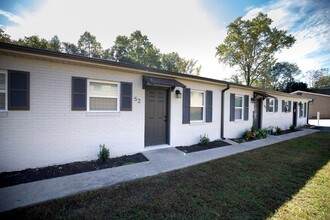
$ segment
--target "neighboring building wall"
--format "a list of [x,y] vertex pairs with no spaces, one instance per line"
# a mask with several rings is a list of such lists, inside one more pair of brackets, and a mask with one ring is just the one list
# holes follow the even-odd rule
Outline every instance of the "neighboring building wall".
[[[254,103],[251,102],[251,98],[253,97],[253,91],[234,88],[231,88],[225,92],[225,96],[224,117],[224,137],[227,138],[234,138],[241,137],[241,136],[246,129],[250,129],[253,123],[253,115]],[[247,95],[249,96],[249,115],[248,120],[240,120],[230,121],[230,95],[231,93],[242,96]]]
[[[9,111],[7,116],[0,116],[0,172],[70,162],[75,161],[96,159],[100,144],[105,144],[110,150],[111,157],[143,151],[144,147],[144,98],[145,94],[142,85],[141,74],[131,74],[98,68],[92,68],[76,65],[61,64],[52,62],[4,56],[0,56],[0,68],[26,71],[30,72],[30,111]],[[124,81],[133,83],[133,96],[140,98],[142,102],[138,103],[133,101],[133,111],[114,113],[88,113],[84,111],[71,111],[71,76],[80,76],[89,78],[119,82]]]
[[322,95],[306,93],[300,92],[302,93],[299,93],[301,97],[307,98],[314,99],[314,101],[310,103],[309,114],[309,118],[313,119],[317,118],[317,112],[320,112],[320,118],[323,119],[330,119],[330,95]]
[[[299,103],[301,101],[298,99],[294,99],[282,96],[275,96],[278,100],[278,111],[276,112],[266,112],[266,100],[263,101],[263,111],[262,116],[263,114],[262,123],[262,128],[279,127],[283,130],[288,129],[289,129],[290,125],[293,124],[293,102],[295,102]],[[297,113],[297,127],[303,126],[303,125],[307,124],[307,117],[299,117],[299,106],[298,104]],[[291,101],[291,111],[289,112],[282,112],[282,100],[289,101]],[[306,105],[308,105],[306,101],[302,103],[306,103]],[[303,105],[302,106],[304,109]]]

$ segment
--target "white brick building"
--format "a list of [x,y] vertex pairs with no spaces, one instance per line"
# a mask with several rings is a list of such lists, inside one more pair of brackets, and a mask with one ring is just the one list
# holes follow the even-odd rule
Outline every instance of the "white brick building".
[[[298,105],[296,120],[297,127],[306,124],[307,99],[288,94],[238,85],[233,83],[153,69],[139,66],[52,52],[0,43],[0,172],[18,170],[76,161],[96,159],[100,144],[104,144],[109,148],[112,157],[139,152],[157,145],[179,146],[198,143],[200,135],[207,134],[210,140],[239,137],[245,129],[249,129],[254,124],[256,100],[260,97],[259,127],[278,126],[286,130],[293,122],[293,106]],[[282,106],[282,100],[290,101],[290,112],[286,101],[286,111]],[[231,104],[231,100],[237,102],[236,107]],[[221,98],[224,94],[223,106]]]

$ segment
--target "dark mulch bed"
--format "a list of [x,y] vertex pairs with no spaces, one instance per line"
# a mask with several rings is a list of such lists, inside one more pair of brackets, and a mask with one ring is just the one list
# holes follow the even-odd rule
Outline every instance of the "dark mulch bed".
[[207,145],[198,144],[189,146],[180,146],[176,147],[177,149],[186,153],[191,153],[193,152],[205,150],[215,148],[231,145],[231,144],[228,143],[220,140],[216,140],[211,142]]
[[277,136],[291,133],[299,131],[302,131],[299,129],[292,130],[288,129],[287,130],[283,130],[279,133],[281,134],[272,134],[276,136]]
[[0,188],[41,180],[64,176],[86,172],[116,167],[142,162],[149,161],[143,154],[139,153],[138,154],[121,156],[122,157],[111,158],[103,163],[98,160],[85,161],[69,163],[61,165],[49,166],[40,168],[21,170],[22,171],[6,172],[0,173]]

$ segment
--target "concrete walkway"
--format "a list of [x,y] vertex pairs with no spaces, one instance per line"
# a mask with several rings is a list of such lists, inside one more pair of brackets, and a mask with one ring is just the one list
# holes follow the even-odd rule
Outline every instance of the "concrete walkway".
[[0,188],[0,212],[38,203],[53,199],[59,198],[99,188],[154,175],[165,172],[182,168],[201,163],[220,158],[269,145],[283,141],[317,132],[311,129],[303,129],[305,130],[279,136],[270,136],[265,139],[217,148],[186,154],[174,148],[156,149],[142,152],[150,161],[125,166],[101,170],[78,174],[33,182],[4,188]]

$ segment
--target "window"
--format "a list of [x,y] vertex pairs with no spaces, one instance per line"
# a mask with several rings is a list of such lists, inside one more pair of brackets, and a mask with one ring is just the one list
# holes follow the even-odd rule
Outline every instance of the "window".
[[119,110],[119,84],[110,82],[89,80],[88,83],[88,100],[87,98],[88,104],[87,103],[88,108],[87,111],[106,112],[118,112]]
[[235,120],[242,120],[243,118],[243,96],[241,96],[235,95]]
[[6,71],[0,70],[0,111],[7,111],[7,76]]
[[27,72],[12,70],[8,70],[8,109],[11,110],[29,110],[30,106],[30,78],[30,74],[31,73]]
[[201,91],[196,91],[192,90],[191,92],[190,103],[191,103],[190,108],[190,121],[204,121],[205,102],[205,93]]
[[274,112],[274,99],[271,99],[270,97],[269,101],[268,112]]
[[303,107],[303,103],[300,102],[299,105],[299,117],[303,117],[304,113],[303,114],[304,110]]

